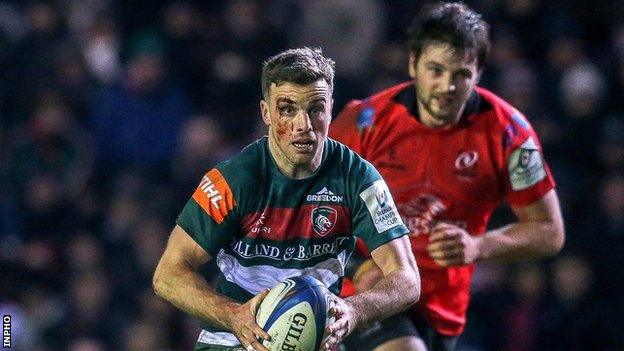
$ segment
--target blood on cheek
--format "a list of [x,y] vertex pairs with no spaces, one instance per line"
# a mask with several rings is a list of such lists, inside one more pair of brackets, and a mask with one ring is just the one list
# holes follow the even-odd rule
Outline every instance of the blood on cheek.
[[275,124],[275,130],[277,135],[281,138],[283,138],[290,137],[292,133],[292,121],[286,120],[277,120]]

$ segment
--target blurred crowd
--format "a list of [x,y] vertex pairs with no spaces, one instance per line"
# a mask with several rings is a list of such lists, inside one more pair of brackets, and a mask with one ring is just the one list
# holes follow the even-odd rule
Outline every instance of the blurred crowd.
[[[352,98],[362,98],[378,90],[407,79],[406,29],[422,3],[418,1],[344,0],[289,1],[285,0],[173,1],[43,0],[0,2],[0,271],[0,312],[13,316],[12,336],[15,350],[191,350],[199,330],[198,323],[157,298],[151,291],[151,276],[175,219],[207,169],[234,154],[265,131],[259,115],[261,62],[282,49],[302,45],[319,46],[337,62],[334,115]],[[624,350],[624,186],[624,17],[621,0],[591,2],[520,0],[467,0],[491,24],[492,54],[480,84],[496,92],[526,114],[538,133],[556,180],[566,222],[567,242],[562,254],[551,260],[510,265],[480,264],[477,268],[467,330],[460,342],[459,350]],[[513,219],[508,209],[500,209],[492,219],[492,227]]]

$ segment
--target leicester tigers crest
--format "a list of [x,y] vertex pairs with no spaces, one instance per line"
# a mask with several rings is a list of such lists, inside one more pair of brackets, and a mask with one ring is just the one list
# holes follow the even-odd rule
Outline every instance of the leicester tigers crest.
[[314,209],[311,214],[312,226],[315,232],[320,236],[324,236],[331,231],[334,227],[336,223],[337,217],[337,211],[330,207],[321,206]]

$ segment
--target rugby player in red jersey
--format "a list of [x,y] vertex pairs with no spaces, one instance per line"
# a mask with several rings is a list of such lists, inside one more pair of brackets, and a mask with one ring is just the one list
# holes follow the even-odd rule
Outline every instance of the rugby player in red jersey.
[[[410,232],[412,247],[419,266],[422,284],[421,300],[412,309],[352,335],[347,343],[360,350],[453,350],[465,326],[471,280],[475,261],[508,261],[539,258],[556,254],[563,247],[564,231],[554,180],[544,159],[538,138],[523,114],[491,92],[477,86],[489,49],[488,26],[477,13],[461,3],[440,3],[427,6],[416,18],[409,33],[409,74],[412,80],[380,92],[364,100],[350,102],[330,127],[330,136],[344,143],[373,164],[387,181],[400,213]],[[488,221],[495,208],[505,201],[510,205],[518,221],[492,231],[486,231]],[[374,285],[378,269],[367,261],[356,274],[355,283],[360,290]]]

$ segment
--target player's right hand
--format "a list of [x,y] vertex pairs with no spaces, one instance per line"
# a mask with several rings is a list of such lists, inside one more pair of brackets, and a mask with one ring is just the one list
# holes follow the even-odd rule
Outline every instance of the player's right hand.
[[321,347],[321,351],[327,351],[334,350],[340,342],[350,334],[354,329],[356,325],[356,317],[354,307],[348,302],[336,296],[333,297],[334,305],[329,309],[329,314],[335,318],[326,328],[326,332],[330,335]]
[[480,244],[483,239],[478,237],[471,236],[465,229],[453,224],[442,222],[438,222],[433,228],[429,237],[429,242],[427,249],[429,254],[437,264],[443,267],[461,266],[475,262],[479,256],[480,252]]
[[257,339],[270,340],[270,335],[257,325],[256,320],[256,314],[259,306],[268,293],[268,288],[244,304],[236,306],[225,312],[230,314],[230,329],[247,351],[270,351]]

